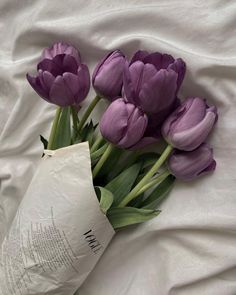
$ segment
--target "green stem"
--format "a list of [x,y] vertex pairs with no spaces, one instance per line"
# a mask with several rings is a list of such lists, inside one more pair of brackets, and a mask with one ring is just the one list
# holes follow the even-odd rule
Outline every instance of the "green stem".
[[105,151],[109,144],[107,143],[105,144],[100,148],[94,152],[92,153],[91,154],[91,161],[94,161],[95,160],[102,155]]
[[56,132],[58,124],[62,110],[61,106],[60,108],[59,106],[56,111],[56,112],[53,123],[50,134],[48,143],[47,148],[47,149],[52,150],[53,148],[53,146],[55,139]]
[[139,190],[138,193],[134,196],[136,197],[152,187],[165,180],[170,174],[171,173],[167,170],[165,171],[161,174],[153,179],[141,188],[140,192]]
[[74,128],[77,128],[77,126],[79,122],[78,115],[76,110],[72,105],[71,107],[71,111],[73,123]]
[[91,154],[96,151],[98,147],[99,147],[103,140],[103,137],[99,135],[98,136],[91,148],[90,153],[91,151]]
[[72,142],[74,142],[76,138],[77,132],[77,127],[79,122],[78,115],[77,111],[76,110],[72,105],[70,108],[71,109],[71,113],[73,122],[73,137]]
[[135,198],[137,193],[143,188],[143,186],[147,184],[148,182],[158,170],[162,165],[168,157],[172,151],[173,147],[169,145],[168,145],[160,157],[157,161],[148,172],[141,180],[130,192],[122,201],[119,205],[118,207],[125,207],[131,200]]
[[93,170],[93,178],[95,178],[99,172],[102,167],[109,156],[113,149],[113,145],[111,144],[109,144],[106,149],[104,153],[96,165]]
[[93,110],[97,104],[101,99],[101,97],[97,95],[92,101],[83,115],[79,123],[78,127],[78,131],[79,133],[82,129],[85,123]]

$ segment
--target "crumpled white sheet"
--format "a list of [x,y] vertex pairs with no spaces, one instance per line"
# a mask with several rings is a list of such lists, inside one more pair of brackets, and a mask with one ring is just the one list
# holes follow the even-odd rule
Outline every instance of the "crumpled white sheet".
[[[120,48],[130,55],[137,49],[166,52],[186,60],[188,69],[182,90],[181,96],[203,96],[218,106],[220,115],[218,125],[210,140],[214,147],[217,169],[213,175],[188,184],[179,182],[168,198],[161,206],[163,212],[159,217],[143,225],[126,230],[117,234],[95,269],[80,290],[79,295],[196,295],[236,295],[236,287],[236,143],[236,1],[204,0],[187,1],[169,0],[111,1],[107,0],[79,1],[75,0],[65,1],[48,0],[35,1],[1,0],[0,6],[0,171],[0,242],[11,222],[32,177],[42,152],[42,147],[39,141],[39,133],[48,136],[50,123],[54,114],[55,107],[48,104],[38,97],[28,84],[25,78],[26,71],[32,72],[43,48],[59,40],[70,42],[79,48],[85,61],[92,71],[96,62],[111,49]],[[106,103],[102,103],[96,113],[96,119],[103,108]],[[94,94],[92,90],[85,106]]]

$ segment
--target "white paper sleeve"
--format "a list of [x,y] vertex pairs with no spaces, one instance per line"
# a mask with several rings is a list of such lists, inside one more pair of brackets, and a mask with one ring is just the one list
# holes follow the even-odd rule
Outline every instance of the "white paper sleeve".
[[47,151],[39,166],[27,191],[21,203],[18,211],[8,233],[3,242],[0,255],[0,295],[39,295],[43,294],[72,295],[84,281],[95,265],[115,233],[106,216],[101,212],[97,198],[93,188],[89,148],[87,143],[83,143],[53,151]]

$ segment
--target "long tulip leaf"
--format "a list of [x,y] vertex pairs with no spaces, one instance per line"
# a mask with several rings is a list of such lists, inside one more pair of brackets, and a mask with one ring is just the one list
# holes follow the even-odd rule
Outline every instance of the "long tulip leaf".
[[99,186],[95,187],[95,190],[99,200],[100,200],[100,207],[104,214],[106,214],[108,209],[111,207],[114,198],[112,193],[108,190],[102,187],[97,187]]
[[119,229],[127,226],[144,222],[149,220],[155,217],[160,214],[161,211],[152,210],[146,209],[141,209],[130,207],[126,207],[122,208],[112,208],[107,212],[107,216],[114,229]]
[[60,117],[57,127],[56,133],[55,135],[55,139],[53,143],[53,149],[56,149],[68,146],[71,144],[71,132],[70,111],[70,107],[64,107],[62,111]]
[[133,186],[141,168],[141,163],[136,163],[124,171],[115,178],[105,186],[105,188],[112,192],[114,196],[114,200],[113,205],[114,206],[118,205],[122,200],[130,191]]
[[148,209],[156,209],[168,194],[170,192],[174,185],[175,179],[176,178],[171,175],[170,175],[163,181],[151,192],[149,196],[146,197],[146,198],[140,206],[141,208]]

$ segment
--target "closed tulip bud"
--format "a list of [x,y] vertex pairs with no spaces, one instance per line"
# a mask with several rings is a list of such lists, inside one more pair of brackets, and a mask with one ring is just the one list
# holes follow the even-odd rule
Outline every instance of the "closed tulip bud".
[[84,64],[82,64],[79,52],[74,47],[64,43],[59,42],[54,44],[51,48],[44,49],[41,59],[37,67],[38,72],[35,77],[27,74],[28,81],[34,90],[44,99],[49,102],[57,105],[63,107],[74,105],[77,105],[84,100],[88,93],[90,85],[90,79],[88,67]]
[[123,53],[119,50],[115,50],[107,55],[96,67],[93,74],[92,79],[93,86],[97,94],[111,101],[120,96],[123,83],[123,73],[125,61],[125,57]]
[[175,59],[170,55],[157,52],[150,54],[145,51],[138,51],[133,57],[129,65],[126,62],[124,74],[124,85],[123,94],[128,101],[138,106],[145,112],[152,114],[165,113],[175,101],[176,95],[184,78],[186,68],[183,59]]
[[217,110],[215,106],[209,107],[204,99],[196,97],[197,98],[189,98],[171,114],[169,116],[165,121],[162,126],[162,134],[168,143],[174,147],[181,150],[190,151],[196,149],[199,145],[205,141],[208,135],[214,126],[217,120]]
[[171,173],[177,178],[186,181],[188,181],[208,173],[214,171],[216,166],[216,162],[213,158],[213,150],[208,145],[204,143],[197,148],[193,151],[188,152],[184,151],[174,150],[173,154],[169,157],[167,165]]
[[136,144],[143,136],[144,133],[147,126],[148,118],[141,110],[131,103],[127,103],[124,99],[120,98],[110,104],[110,105],[104,114],[100,122],[100,129],[101,133],[105,139],[117,146],[124,148],[129,148]]

